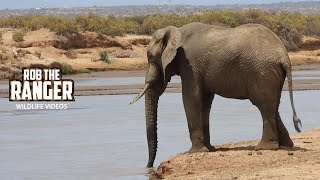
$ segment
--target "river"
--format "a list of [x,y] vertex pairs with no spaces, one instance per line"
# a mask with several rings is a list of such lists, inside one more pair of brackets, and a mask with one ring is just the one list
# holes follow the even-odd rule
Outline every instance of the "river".
[[[0,179],[140,179],[147,179],[145,166],[147,162],[147,147],[145,130],[144,107],[143,99],[132,106],[127,103],[136,95],[115,95],[113,96],[85,96],[77,97],[75,102],[68,103],[68,110],[16,110],[15,102],[8,102],[8,98],[0,98]],[[241,100],[227,99],[217,96],[213,104],[210,123],[211,136],[213,145],[244,140],[259,139],[262,131],[262,120],[259,112],[248,100]],[[160,98],[158,127],[159,143],[158,153],[154,166],[171,156],[189,149],[191,145],[189,138],[184,110],[180,93],[166,93]],[[320,96],[320,91],[299,91],[294,93],[295,103],[299,118],[303,121],[303,131],[319,127],[320,108],[319,104]],[[288,92],[283,92],[280,109],[280,113],[285,124],[291,133],[295,133],[292,121],[292,114]]]

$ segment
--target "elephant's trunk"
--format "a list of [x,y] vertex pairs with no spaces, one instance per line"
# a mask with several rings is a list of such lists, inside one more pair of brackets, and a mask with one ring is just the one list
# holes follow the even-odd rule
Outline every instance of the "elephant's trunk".
[[151,88],[149,88],[146,93],[145,98],[145,106],[146,120],[146,124],[147,138],[148,144],[149,158],[148,162],[147,167],[153,167],[153,164],[156,156],[157,148],[157,114],[159,95]]

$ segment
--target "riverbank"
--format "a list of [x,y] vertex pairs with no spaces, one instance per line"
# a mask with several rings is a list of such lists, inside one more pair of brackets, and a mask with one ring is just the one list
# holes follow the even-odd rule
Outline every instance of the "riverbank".
[[190,179],[270,179],[316,179],[320,177],[320,128],[302,133],[296,133],[291,136],[295,144],[292,149],[283,149],[276,151],[255,151],[254,148],[258,141],[249,141],[236,143],[232,143],[216,146],[217,150],[216,152],[204,153],[196,153],[192,154],[186,153],[179,154],[161,163],[156,172],[155,177],[166,179],[181,179],[185,180]]
[[[144,81],[145,71],[139,70],[141,71],[114,71],[96,72],[80,74],[76,74],[63,76],[63,79],[70,79],[74,80],[75,84],[75,95],[78,96],[108,95],[112,95],[135,94],[140,93],[144,86]],[[293,88],[295,91],[310,90],[320,90],[320,64],[311,64],[307,65],[293,66]],[[181,92],[181,85],[179,77],[174,77],[168,85],[166,91],[166,92],[173,93]],[[4,98],[8,97],[9,89],[8,84],[8,80],[0,80],[0,97]],[[288,90],[287,83],[285,81],[283,89],[284,91]]]

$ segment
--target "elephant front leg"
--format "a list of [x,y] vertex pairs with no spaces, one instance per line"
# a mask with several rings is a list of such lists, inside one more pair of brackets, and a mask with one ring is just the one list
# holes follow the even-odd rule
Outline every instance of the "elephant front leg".
[[202,102],[203,105],[202,106],[203,111],[202,116],[202,123],[204,134],[204,141],[205,145],[209,150],[211,152],[215,150],[214,146],[211,145],[210,140],[210,123],[209,121],[210,113],[212,102],[214,98],[214,94],[204,94]]
[[197,90],[183,87],[182,93],[183,95],[183,102],[186,114],[190,136],[191,141],[192,145],[191,149],[187,152],[191,153],[198,152],[207,152],[209,151],[207,147],[205,145],[205,138],[203,129],[202,114],[202,94],[200,90]]

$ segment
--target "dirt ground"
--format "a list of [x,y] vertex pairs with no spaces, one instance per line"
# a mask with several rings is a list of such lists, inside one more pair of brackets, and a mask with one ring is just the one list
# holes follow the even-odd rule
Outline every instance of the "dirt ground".
[[[28,32],[23,36],[24,42],[15,42],[12,40],[13,34],[19,30],[16,29],[0,28],[2,35],[0,46],[0,79],[6,79],[12,77],[7,73],[19,71],[20,67],[27,67],[33,64],[39,64],[48,65],[54,62],[64,63],[70,65],[73,69],[81,71],[85,69],[93,71],[120,70],[138,70],[145,69],[147,64],[146,51],[146,46],[149,42],[150,38],[149,36],[136,35],[126,35],[122,37],[112,37],[91,32],[80,32],[79,35],[67,37],[56,34],[47,29],[42,29]],[[103,62],[99,53],[107,52],[110,63]],[[18,55],[16,57],[12,51],[17,48]]]
[[190,179],[258,179],[320,179],[320,128],[302,133],[296,133],[291,136],[295,144],[292,149],[287,149],[283,148],[277,151],[255,151],[254,148],[258,141],[251,141],[227,144],[216,146],[217,152],[201,153],[197,153],[191,154],[187,153],[183,153],[170,158],[160,164],[155,173],[154,172],[152,178],[177,179],[181,179],[185,180]]

